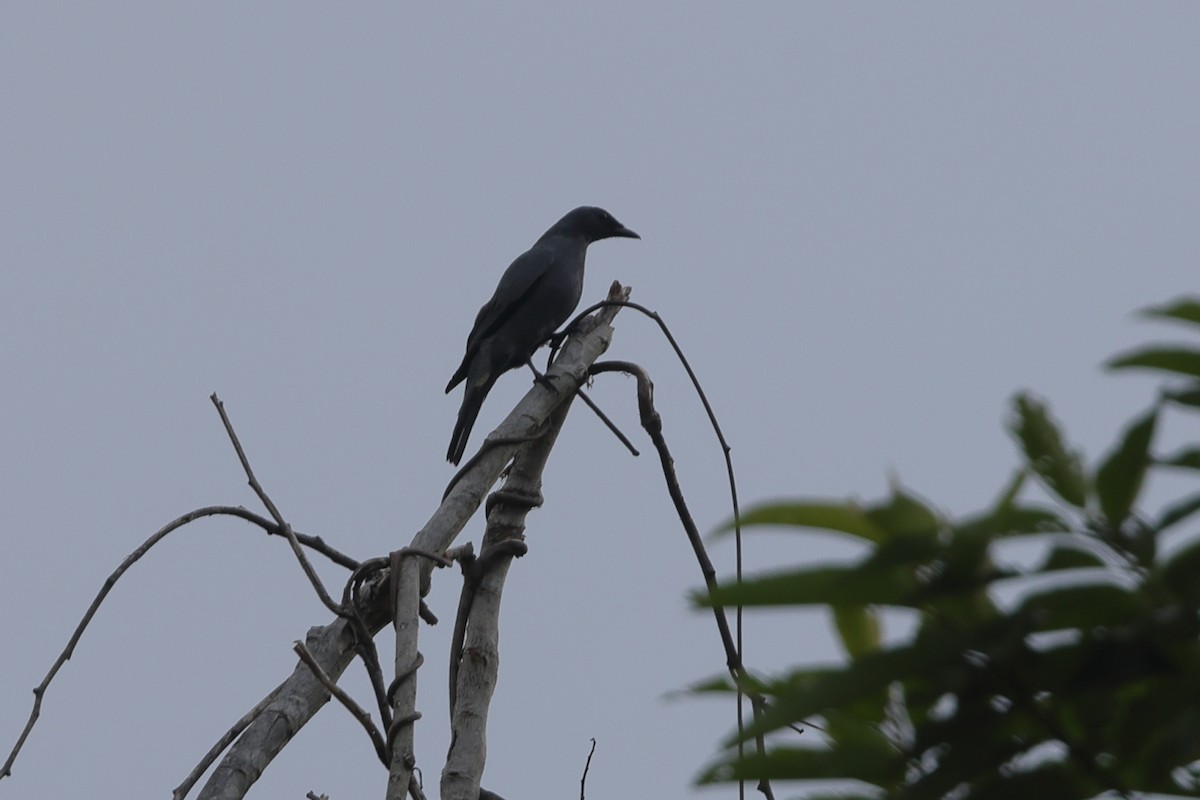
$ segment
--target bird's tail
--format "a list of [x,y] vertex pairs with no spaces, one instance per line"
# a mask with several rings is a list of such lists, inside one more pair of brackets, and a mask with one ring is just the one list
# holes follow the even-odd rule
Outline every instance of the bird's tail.
[[458,465],[465,451],[469,436],[485,398],[491,387],[491,382],[481,386],[473,385],[469,379],[466,384],[463,400],[453,432],[447,455],[447,461],[454,465]]

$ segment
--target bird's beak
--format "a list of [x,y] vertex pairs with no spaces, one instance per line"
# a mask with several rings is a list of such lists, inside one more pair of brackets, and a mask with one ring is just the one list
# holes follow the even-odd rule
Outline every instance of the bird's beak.
[[621,225],[609,235],[613,237],[618,237],[640,239],[641,237],[635,232]]

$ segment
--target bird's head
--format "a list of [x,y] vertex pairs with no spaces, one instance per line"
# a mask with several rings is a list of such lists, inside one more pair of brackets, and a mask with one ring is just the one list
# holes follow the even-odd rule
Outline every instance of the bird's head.
[[640,239],[639,235],[618,222],[609,212],[597,207],[581,206],[568,213],[548,231],[546,235],[561,235],[582,237],[589,243],[612,237],[620,237]]

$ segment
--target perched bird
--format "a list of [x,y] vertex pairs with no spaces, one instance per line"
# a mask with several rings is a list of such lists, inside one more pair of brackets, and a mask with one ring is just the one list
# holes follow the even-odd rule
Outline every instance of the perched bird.
[[578,304],[582,293],[586,250],[592,242],[611,237],[641,238],[602,208],[584,206],[572,210],[545,232],[530,249],[514,260],[504,273],[492,297],[480,310],[467,340],[464,358],[446,387],[446,394],[466,379],[464,396],[447,454],[447,461],[457,466],[465,450],[468,438],[484,399],[501,374],[529,362],[534,352],[567,320]]

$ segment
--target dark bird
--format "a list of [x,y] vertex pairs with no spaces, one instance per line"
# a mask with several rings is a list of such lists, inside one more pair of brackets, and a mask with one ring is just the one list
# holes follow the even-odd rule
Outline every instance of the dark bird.
[[447,393],[466,379],[465,393],[447,454],[447,461],[457,466],[465,450],[468,438],[484,399],[502,373],[530,362],[533,354],[569,317],[578,304],[582,293],[586,250],[592,242],[611,237],[641,238],[602,208],[584,206],[572,210],[544,233],[530,249],[514,260],[504,273],[492,297],[480,310],[467,340],[464,358],[445,389]]

